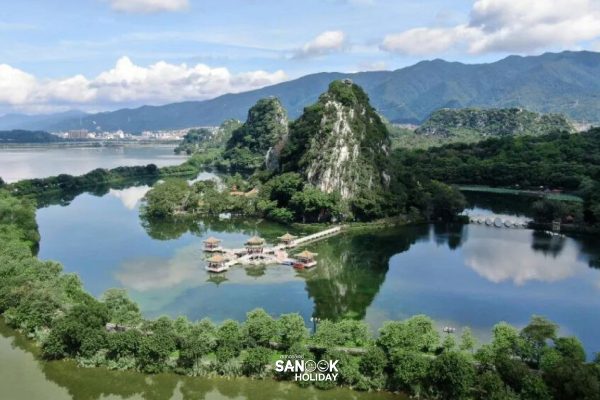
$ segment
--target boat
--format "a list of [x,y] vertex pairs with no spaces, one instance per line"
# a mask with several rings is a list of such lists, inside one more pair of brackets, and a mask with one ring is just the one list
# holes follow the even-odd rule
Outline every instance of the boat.
[[494,226],[498,228],[502,227],[503,223],[502,224],[502,219],[498,217],[496,217],[493,222]]

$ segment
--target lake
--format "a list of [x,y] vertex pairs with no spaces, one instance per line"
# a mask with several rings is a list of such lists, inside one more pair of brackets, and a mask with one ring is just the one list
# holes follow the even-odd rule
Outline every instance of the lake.
[[181,164],[185,160],[185,156],[175,155],[173,151],[174,145],[131,145],[104,147],[64,147],[52,145],[44,146],[22,146],[0,147],[0,176],[6,182],[13,182],[23,179],[48,177],[60,174],[81,175],[97,168],[114,168],[120,166],[146,165],[152,163],[161,166]]
[[[251,235],[260,235],[272,244],[288,228],[264,220],[206,219],[198,223],[143,223],[139,216],[140,200],[149,188],[141,186],[111,191],[100,198],[83,193],[66,206],[52,206],[38,210],[37,216],[41,237],[39,258],[61,261],[67,271],[79,274],[86,289],[97,296],[111,287],[125,287],[147,317],[187,315],[192,320],[208,317],[215,321],[231,318],[242,320],[247,312],[260,306],[272,314],[299,312],[308,323],[311,316],[335,319],[346,317],[365,319],[375,331],[387,319],[403,319],[416,314],[428,314],[441,326],[470,327],[481,340],[488,340],[491,327],[500,320],[523,327],[533,314],[546,316],[560,324],[564,335],[577,335],[590,355],[600,349],[600,270],[593,268],[600,256],[596,237],[551,237],[525,229],[496,228],[479,225],[425,225],[358,233],[346,233],[307,247],[317,253],[319,265],[313,270],[299,272],[288,266],[270,266],[263,268],[234,268],[217,277],[206,272],[202,241],[209,236],[217,236],[227,247],[240,247]],[[527,216],[527,207],[522,204],[532,200],[514,196],[469,195],[472,211]]]

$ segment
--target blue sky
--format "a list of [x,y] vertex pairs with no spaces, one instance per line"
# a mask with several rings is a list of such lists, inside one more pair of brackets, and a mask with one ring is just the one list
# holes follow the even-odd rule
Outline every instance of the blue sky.
[[600,8],[597,0],[532,0],[525,2],[506,0],[395,0],[323,0],[319,1],[223,0],[218,1],[202,0],[22,0],[3,4],[0,13],[0,112],[49,112],[75,108],[93,111],[145,104],[160,104],[174,101],[211,98],[224,93],[243,91],[321,71],[357,71],[400,68],[424,59],[441,58],[469,63],[494,61],[510,54],[537,54],[547,51],[600,49]]

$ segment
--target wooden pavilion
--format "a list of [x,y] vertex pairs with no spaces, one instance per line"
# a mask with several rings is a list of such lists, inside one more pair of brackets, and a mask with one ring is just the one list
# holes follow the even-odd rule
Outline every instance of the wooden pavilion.
[[265,241],[264,239],[257,236],[254,236],[246,241],[245,246],[246,250],[248,254],[258,254],[263,253],[265,245]]
[[292,242],[298,237],[287,233],[279,237],[278,237],[278,238],[281,244],[285,246],[289,246],[293,243]]
[[313,253],[305,249],[304,251],[296,255],[297,262],[294,264],[294,268],[302,269],[306,269],[311,268],[317,265],[316,259],[314,259],[317,253]]
[[209,272],[213,272],[218,273],[226,271],[228,268],[226,264],[226,260],[223,256],[219,254],[215,254],[207,260],[208,262],[207,269]]
[[210,237],[203,241],[204,245],[204,251],[211,252],[217,252],[222,250],[221,246],[220,245],[221,240],[213,237]]

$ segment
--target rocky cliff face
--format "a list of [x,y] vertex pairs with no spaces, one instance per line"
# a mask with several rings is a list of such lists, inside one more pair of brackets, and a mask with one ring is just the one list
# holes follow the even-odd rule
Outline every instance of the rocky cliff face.
[[249,111],[246,122],[233,132],[227,143],[224,158],[229,161],[232,169],[252,171],[263,166],[274,169],[278,167],[278,148],[273,147],[278,144],[280,146],[285,143],[288,132],[288,122],[287,113],[277,98],[271,97],[259,100]]
[[348,80],[331,82],[327,92],[321,95],[316,104],[306,108],[302,116],[291,125],[289,137],[281,152],[281,162],[284,170],[297,171],[304,174],[308,182],[325,192],[339,192],[343,199],[351,199],[364,192],[381,192],[389,185],[389,177],[387,156],[390,148],[389,134],[381,119],[369,103],[369,99],[362,89]]
[[564,116],[557,114],[541,114],[517,108],[497,109],[480,109],[468,108],[466,109],[442,109],[434,112],[414,133],[445,137],[464,136],[493,136],[516,135],[540,135],[557,131],[573,132],[574,128]]

